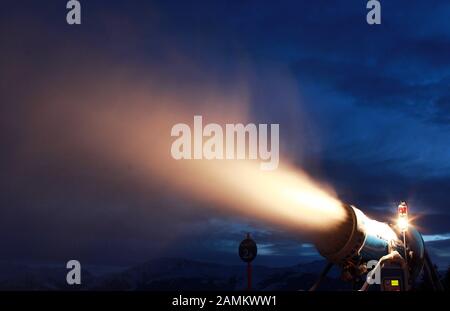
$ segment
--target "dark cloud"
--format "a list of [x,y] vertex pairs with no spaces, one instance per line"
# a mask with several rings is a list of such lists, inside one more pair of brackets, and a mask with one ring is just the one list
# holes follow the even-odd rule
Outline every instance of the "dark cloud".
[[438,98],[435,103],[436,109],[435,113],[434,114],[434,120],[439,123],[445,124],[446,125],[450,124],[450,94],[447,93]]
[[293,69],[302,81],[306,81],[318,84],[335,91],[339,94],[350,97],[357,104],[368,105],[376,109],[390,109],[405,112],[423,121],[435,121],[446,125],[450,124],[446,120],[450,117],[447,102],[447,94],[450,84],[450,75],[428,83],[427,76],[418,81],[408,79],[409,76],[393,75],[383,67],[361,63],[334,61],[330,61],[322,59],[304,59],[295,63]]
[[[419,213],[428,212],[447,211],[449,206],[446,202],[446,190],[450,185],[450,177],[446,175],[436,176],[413,176],[405,175],[400,172],[395,170],[395,166],[405,160],[399,159],[395,159],[388,161],[382,161],[377,164],[371,163],[360,163],[352,161],[342,162],[330,159],[324,159],[320,171],[312,174],[320,176],[335,186],[342,199],[350,203],[359,205],[363,208],[376,208],[384,205],[390,202],[390,208],[395,212],[395,204],[400,200],[407,200],[413,202],[417,205],[416,211]],[[436,232],[445,229],[441,226]],[[386,205],[386,211],[389,211],[389,205]]]

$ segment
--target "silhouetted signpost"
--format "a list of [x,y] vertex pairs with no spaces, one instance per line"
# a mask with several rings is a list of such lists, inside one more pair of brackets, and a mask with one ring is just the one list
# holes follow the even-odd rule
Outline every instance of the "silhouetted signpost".
[[254,240],[250,238],[250,234],[248,233],[247,232],[247,237],[240,243],[239,248],[239,255],[242,260],[247,263],[247,273],[248,287],[247,285],[248,290],[250,290],[252,286],[252,271],[251,262],[253,261],[257,254],[257,248],[256,244]]

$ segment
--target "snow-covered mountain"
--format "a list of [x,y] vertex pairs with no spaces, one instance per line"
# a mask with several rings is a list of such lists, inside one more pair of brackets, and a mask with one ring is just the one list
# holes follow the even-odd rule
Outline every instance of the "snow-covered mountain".
[[[118,272],[96,276],[83,268],[82,275],[82,285],[73,287],[65,284],[67,269],[50,267],[33,267],[13,265],[5,266],[0,265],[0,290],[69,290],[73,289],[84,290],[238,290],[245,289],[247,285],[246,272],[246,265],[228,265],[175,258],[152,259],[145,263],[128,268]],[[252,266],[253,274],[253,289],[258,290],[306,290],[313,284],[324,265],[325,261],[316,261],[306,264],[299,264],[294,266],[278,268],[256,265]],[[338,272],[332,270],[329,275],[324,281],[320,289],[346,289],[348,285],[339,280]]]

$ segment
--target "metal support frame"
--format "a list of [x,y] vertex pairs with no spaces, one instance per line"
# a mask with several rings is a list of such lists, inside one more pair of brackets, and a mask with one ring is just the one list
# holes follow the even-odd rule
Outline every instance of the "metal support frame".
[[318,279],[315,283],[309,290],[310,291],[315,291],[319,286],[322,281],[326,276],[332,267],[333,265],[333,263],[329,262],[325,267],[321,273]]

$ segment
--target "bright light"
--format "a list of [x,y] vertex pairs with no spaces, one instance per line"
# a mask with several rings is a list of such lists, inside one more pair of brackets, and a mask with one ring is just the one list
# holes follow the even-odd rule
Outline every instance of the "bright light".
[[371,235],[381,238],[390,243],[393,241],[397,240],[397,236],[390,226],[385,223],[379,222],[375,220],[371,219],[366,216],[365,215],[365,220],[364,224],[366,229],[366,232]]
[[408,220],[406,217],[399,217],[397,221],[397,227],[403,232],[407,231],[409,225]]

